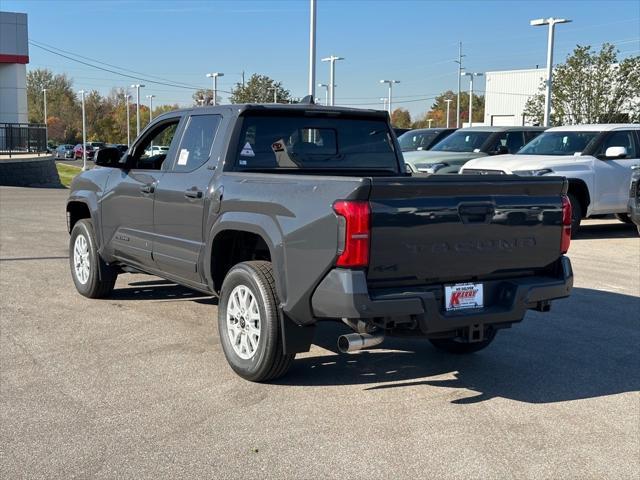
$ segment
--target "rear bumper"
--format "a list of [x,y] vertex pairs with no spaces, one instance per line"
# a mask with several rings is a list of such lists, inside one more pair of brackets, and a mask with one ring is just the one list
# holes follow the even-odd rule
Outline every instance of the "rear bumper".
[[563,256],[559,262],[557,275],[494,280],[482,282],[485,294],[485,309],[471,311],[445,312],[443,298],[444,292],[443,286],[431,286],[422,288],[400,289],[386,289],[372,294],[368,290],[364,271],[337,269],[331,270],[319,285],[312,298],[312,308],[314,316],[318,318],[353,318],[357,319],[382,318],[386,322],[401,318],[414,317],[424,335],[451,331],[475,325],[488,324],[508,324],[520,321],[528,309],[548,311],[549,301],[569,296],[573,285],[573,274],[569,257]]

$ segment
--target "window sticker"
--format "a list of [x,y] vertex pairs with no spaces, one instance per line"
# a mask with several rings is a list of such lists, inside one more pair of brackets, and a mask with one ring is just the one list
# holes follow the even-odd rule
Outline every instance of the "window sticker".
[[188,160],[189,155],[189,151],[186,149],[181,149],[178,160],[178,165],[186,165]]
[[243,148],[240,153],[241,156],[251,157],[255,157],[255,154],[250,143],[246,142]]

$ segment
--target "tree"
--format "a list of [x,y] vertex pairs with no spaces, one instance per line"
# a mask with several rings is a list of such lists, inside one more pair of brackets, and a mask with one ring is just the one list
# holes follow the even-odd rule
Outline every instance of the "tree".
[[393,127],[400,128],[411,128],[412,120],[409,112],[406,109],[398,108],[392,112],[391,119],[391,123]]
[[[194,102],[194,106],[201,106],[208,105],[212,104],[213,94],[213,89],[198,89],[192,96]],[[216,95],[217,104],[221,104],[221,99],[220,95]]]
[[[618,52],[612,44],[604,43],[598,53],[589,46],[577,46],[572,54],[568,56],[565,62],[554,67],[551,101],[552,107],[550,121],[551,125],[595,123],[613,123],[640,120],[640,56],[630,57],[618,62]],[[525,107],[525,114],[536,122],[542,124],[544,115],[544,97],[545,83],[541,82],[539,93],[529,98]]]
[[[447,104],[445,100],[450,99],[453,101],[449,104],[449,116],[450,120],[449,127],[456,127],[456,110],[457,94],[450,90],[447,90],[436,97],[430,109],[419,119],[413,123],[413,128],[426,128],[429,124],[428,119],[432,120],[431,127],[446,127]],[[484,120],[484,107],[485,99],[484,95],[473,95],[473,123],[482,123]],[[468,92],[461,92],[460,103],[461,123],[468,122],[469,95]]]
[[274,88],[276,91],[276,95],[278,103],[288,103],[290,99],[290,92],[282,87],[282,83],[274,80],[267,76],[263,75],[253,74],[244,87],[241,83],[237,83],[233,89],[230,98],[230,103],[272,103],[274,100]]

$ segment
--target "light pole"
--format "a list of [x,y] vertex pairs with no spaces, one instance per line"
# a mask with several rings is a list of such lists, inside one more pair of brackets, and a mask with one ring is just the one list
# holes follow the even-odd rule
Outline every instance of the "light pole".
[[465,72],[460,75],[465,76],[469,76],[470,81],[469,100],[469,128],[473,125],[472,115],[473,111],[473,77],[483,76],[483,73],[475,72]]
[[144,86],[146,85],[139,84],[135,84],[130,86],[132,87],[130,88],[135,88],[136,90],[136,114],[137,120],[136,118],[137,126],[136,135],[139,136],[140,132],[140,88],[146,87]]
[[431,127],[433,120],[434,119],[427,119],[428,123],[428,128],[432,128]]
[[392,88],[393,84],[397,84],[401,82],[397,80],[380,80],[381,85],[382,84],[387,83],[388,85],[388,104],[387,102],[388,112],[391,117],[392,111]]
[[332,56],[321,59],[322,62],[330,62],[330,70],[329,93],[329,103],[331,106],[335,105],[335,62],[340,60],[344,60],[346,58],[337,56],[331,55]]
[[124,96],[126,109],[126,117],[127,139],[127,146],[129,147],[131,143],[130,132],[130,116],[129,101],[131,97],[132,96],[127,93],[129,92],[125,92]]
[[147,95],[146,98],[149,99],[149,106],[150,116],[149,122],[150,124],[153,118],[153,98],[155,98],[155,95],[151,94],[152,95]]
[[277,100],[277,87],[274,87],[272,88],[273,92],[273,102],[274,104],[278,103]]
[[86,128],[85,105],[85,90],[79,91],[81,97],[81,101],[82,123],[82,133],[83,141],[82,145],[83,159],[83,165],[82,170],[85,171],[87,170],[86,155]]
[[380,97],[380,101],[382,101],[383,106],[383,110],[387,110],[387,104],[388,98],[386,97]]
[[328,93],[329,95],[329,86],[328,84],[324,84],[321,83],[317,84],[318,87],[325,88],[325,106],[328,106],[329,104]]
[[213,94],[212,105],[217,105],[217,78],[220,77],[224,76],[224,73],[216,72],[212,73],[205,74],[207,78],[212,78],[213,90]]
[[531,26],[539,26],[548,25],[548,43],[547,50],[546,87],[544,113],[544,126],[549,128],[550,124],[551,95],[552,85],[553,50],[554,46],[554,32],[556,24],[568,23],[572,20],[564,19],[557,19],[552,17],[546,19],[542,18],[529,21]]
[[48,150],[48,134],[47,113],[47,89],[45,88],[41,91],[43,91],[44,103],[44,113],[45,135],[45,150]]
[[452,99],[445,99],[446,105],[447,103],[446,118],[446,127],[449,128],[450,126],[450,121],[449,123],[450,117],[450,104],[452,101]]
[[309,65],[308,94],[315,98],[316,67],[316,11],[317,13],[316,4],[316,0],[310,0],[310,27],[309,50]]
[[463,67],[462,64],[462,59],[465,55],[462,54],[462,42],[459,42],[458,60],[454,62],[458,63],[458,87],[457,96],[456,119],[456,128],[460,128],[461,110],[461,79]]

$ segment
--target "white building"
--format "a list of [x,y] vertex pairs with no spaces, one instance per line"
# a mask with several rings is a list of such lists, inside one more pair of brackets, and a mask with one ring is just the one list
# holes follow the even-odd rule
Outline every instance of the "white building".
[[27,19],[27,15],[23,13],[0,12],[0,123],[28,123],[28,114],[26,84],[26,65],[29,61]]
[[531,120],[524,117],[525,104],[530,97],[537,94],[546,74],[545,69],[526,69],[517,70],[486,72],[485,103],[484,125],[508,126],[531,125]]

